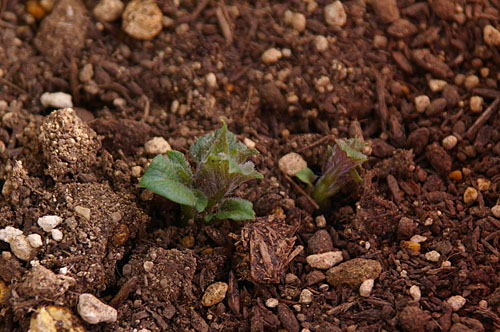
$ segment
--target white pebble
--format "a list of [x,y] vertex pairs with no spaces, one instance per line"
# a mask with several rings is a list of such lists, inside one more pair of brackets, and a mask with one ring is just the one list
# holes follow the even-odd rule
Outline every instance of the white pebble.
[[486,25],[483,29],[483,38],[486,44],[490,45],[491,46],[500,46],[500,31],[495,28],[491,25]]
[[66,93],[62,92],[56,92],[52,93],[46,92],[41,95],[40,100],[41,104],[45,107],[51,107],[60,109],[63,108],[72,108],[73,106],[72,100],[72,96]]
[[420,288],[416,285],[414,285],[410,287],[409,291],[410,295],[414,301],[420,301],[421,297],[421,292]]
[[448,83],[446,81],[437,79],[432,79],[428,81],[429,88],[430,88],[432,92],[441,92]]
[[416,97],[415,97],[414,101],[417,112],[422,113],[423,113],[430,104],[430,98],[426,95],[421,95]]
[[265,64],[269,64],[276,63],[283,55],[281,51],[275,48],[271,48],[267,50],[262,54],[261,59]]
[[39,217],[37,221],[37,223],[45,232],[49,232],[56,227],[62,222],[62,218],[60,216],[54,215],[46,215],[48,216]]
[[77,307],[77,311],[83,320],[90,324],[97,324],[102,322],[109,323],[117,321],[117,310],[110,306],[105,304],[93,295],[91,294],[85,293],[80,295]]
[[207,87],[213,89],[217,88],[217,79],[215,74],[211,72],[206,75],[206,81]]
[[462,308],[465,304],[466,303],[466,299],[463,297],[459,295],[457,295],[450,297],[447,301],[447,302],[451,307],[453,311],[457,311]]
[[491,208],[492,215],[493,214],[496,218],[500,218],[500,205],[496,205]]
[[281,50],[283,57],[288,58],[292,55],[292,53],[291,49],[287,48],[284,48]]
[[483,108],[483,103],[484,101],[482,97],[478,96],[472,96],[470,99],[470,108],[472,112],[477,113],[481,112]]
[[268,298],[265,303],[268,308],[275,308],[279,303],[279,301],[275,298]]
[[27,239],[31,247],[36,248],[42,247],[43,243],[41,236],[38,234],[31,234],[27,236]]
[[306,289],[303,289],[301,292],[299,299],[299,302],[303,304],[308,304],[312,302],[313,298],[313,294],[310,290]]
[[307,163],[302,157],[302,156],[294,152],[292,152],[287,154],[280,158],[279,163],[278,161],[279,168],[282,172],[290,176],[293,176],[299,171],[306,167],[307,167]]
[[305,258],[307,262],[312,268],[321,269],[328,269],[339,263],[343,260],[342,251],[331,251],[328,252],[317,254],[310,255]]
[[319,52],[323,52],[327,50],[329,45],[328,46],[328,42],[327,38],[321,35],[319,35],[314,38],[314,45],[315,49]]
[[0,240],[9,243],[15,237],[23,234],[22,230],[20,230],[11,226],[8,226],[0,230]]
[[421,243],[426,241],[427,239],[427,237],[420,235],[415,235],[411,237],[410,241],[416,242],[417,243]]
[[143,267],[145,271],[145,272],[149,273],[153,270],[154,266],[154,263],[151,261],[146,261],[143,263]]
[[446,267],[444,268],[448,267],[452,267],[450,266],[452,265],[450,261],[446,260],[442,262],[441,267]]
[[317,226],[319,228],[325,228],[326,226],[326,217],[325,219],[324,215],[320,215],[315,218],[316,227]]
[[464,81],[464,87],[468,90],[470,91],[471,90],[479,85],[479,77],[475,75],[467,75]]
[[341,27],[346,24],[347,20],[347,17],[343,4],[339,1],[338,0],[333,3],[325,7],[324,11],[325,19],[326,23],[331,26],[334,26]]
[[488,303],[487,301],[483,299],[484,300],[480,300],[478,304],[479,307],[483,309],[486,309],[488,307]]
[[131,176],[135,178],[139,178],[141,176],[142,172],[142,167],[137,165],[132,167],[131,168]]
[[117,20],[120,16],[123,10],[124,6],[123,2],[120,0],[102,0],[94,7],[93,12],[94,16],[99,20],[105,22],[111,22]]
[[425,253],[425,259],[432,262],[438,262],[440,257],[440,254],[436,251],[435,250]]
[[442,144],[443,146],[446,150],[450,150],[454,148],[456,146],[458,141],[457,137],[453,135],[449,135],[442,140]]
[[28,261],[32,258],[33,249],[30,244],[27,238],[27,237],[22,234],[15,236],[10,242],[9,241],[11,250],[14,255],[21,260]]
[[365,297],[371,296],[370,295],[374,285],[374,279],[368,279],[364,281],[363,281],[359,288],[359,290],[360,296]]
[[51,235],[53,239],[54,240],[58,242],[62,240],[63,238],[63,234],[61,230],[57,229],[52,229],[51,231]]
[[150,155],[154,155],[166,153],[166,152],[171,150],[171,146],[170,145],[165,138],[161,137],[155,137],[150,140],[144,144],[145,150],[146,153]]

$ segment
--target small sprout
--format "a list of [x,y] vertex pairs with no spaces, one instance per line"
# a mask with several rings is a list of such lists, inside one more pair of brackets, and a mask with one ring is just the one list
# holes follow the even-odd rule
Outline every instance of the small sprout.
[[363,181],[356,170],[368,159],[361,151],[366,144],[355,138],[346,140],[336,139],[336,144],[333,148],[329,147],[328,150],[330,154],[323,170],[323,174],[319,177],[310,169],[306,167],[297,172],[295,176],[308,185],[311,191],[311,197],[318,203],[320,207],[324,208],[330,198],[334,195],[345,185],[353,180],[358,182]]
[[209,221],[214,217],[218,219],[247,220],[255,218],[252,202],[246,200],[228,196],[240,185],[248,180],[262,178],[262,174],[255,170],[253,162],[246,160],[251,156],[259,153],[255,150],[251,150],[237,140],[233,133],[227,130],[227,125],[223,121],[223,127],[200,138],[190,147],[190,156],[196,165],[194,173],[183,154],[177,151],[166,151],[167,157],[158,154],[153,160],[139,183],[139,187],[146,188],[153,192],[181,205],[184,218],[193,218],[198,213],[203,213],[204,220]]

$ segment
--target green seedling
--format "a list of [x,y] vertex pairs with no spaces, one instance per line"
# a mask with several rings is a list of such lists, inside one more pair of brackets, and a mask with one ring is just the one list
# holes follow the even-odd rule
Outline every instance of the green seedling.
[[189,154],[195,165],[194,174],[183,153],[176,151],[167,151],[167,157],[158,154],[152,161],[139,183],[139,187],[147,188],[153,192],[181,205],[183,214],[186,219],[202,216],[207,222],[214,217],[218,219],[247,220],[254,219],[255,215],[251,201],[229,196],[237,187],[248,180],[263,178],[262,174],[256,171],[253,162],[246,160],[251,156],[259,153],[255,150],[249,149],[238,141],[232,132],[228,131],[226,123],[223,122],[222,128],[199,138],[190,148]]
[[360,182],[363,179],[358,174],[357,170],[368,158],[360,151],[366,144],[356,138],[347,140],[335,139],[336,144],[333,148],[329,146],[328,149],[329,156],[324,166],[322,175],[318,177],[312,170],[307,167],[305,167],[294,175],[308,185],[311,192],[311,198],[315,200],[321,208],[325,208],[330,198],[334,195],[345,185],[352,181]]

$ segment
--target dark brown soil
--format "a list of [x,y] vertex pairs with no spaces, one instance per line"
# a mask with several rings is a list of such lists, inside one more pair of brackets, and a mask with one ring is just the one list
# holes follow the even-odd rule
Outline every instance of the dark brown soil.
[[[121,21],[99,22],[92,13],[97,1],[59,0],[50,16],[42,12],[38,1],[2,0],[0,14],[0,224],[0,231],[11,225],[26,235],[39,234],[43,243],[20,256],[11,243],[0,240],[0,331],[27,331],[41,307],[60,306],[88,331],[350,331],[500,331],[500,90],[500,40],[485,35],[490,27],[500,28],[500,2],[496,0],[343,0],[347,21],[343,27],[327,25],[324,12],[331,0],[180,1],[154,0],[165,16],[162,31],[150,41],[133,39],[122,30]],[[235,194],[253,202],[258,219],[246,223],[223,221],[207,224],[199,220],[183,226],[178,206],[136,186],[152,157],[143,146],[152,137],[163,136],[175,150],[186,152],[196,138],[219,127],[222,118],[239,138],[252,140],[260,154],[253,159],[264,180],[247,182]],[[313,170],[320,170],[333,139],[359,136],[369,144],[369,158],[360,173],[365,182],[344,188],[324,211],[318,211],[298,181],[281,173],[277,161],[289,151],[301,154]],[[115,322],[92,324],[79,320],[77,306],[80,293],[90,293],[119,312]],[[42,106],[41,95],[47,92],[64,92],[71,95],[75,111],[52,112],[60,107]],[[344,264],[336,270],[313,268],[308,256],[340,250]],[[201,303],[206,289],[217,281],[229,286],[223,301],[207,307]],[[47,214],[61,216],[62,239],[42,229],[36,221]],[[264,63],[261,55],[273,46],[284,55],[274,63]],[[369,296],[360,296],[359,284],[367,278],[376,278]],[[288,21],[289,11],[306,15],[305,29]],[[430,106],[420,109],[414,98],[427,95]]]

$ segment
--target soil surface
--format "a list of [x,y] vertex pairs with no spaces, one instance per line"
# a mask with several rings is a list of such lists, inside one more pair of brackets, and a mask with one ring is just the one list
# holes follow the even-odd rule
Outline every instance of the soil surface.
[[[20,1],[2,0],[0,16],[0,221],[0,331],[180,331],[417,331],[500,331],[500,141],[499,0],[352,0],[226,1],[152,0],[146,29],[134,38],[123,27],[120,7],[116,19],[95,11],[98,0]],[[265,178],[244,183],[234,194],[253,202],[257,217],[254,221],[181,222],[179,206],[136,186],[155,152],[144,144],[154,137],[164,137],[173,149],[186,152],[197,137],[220,127],[222,118],[238,138],[261,153],[251,158]],[[281,172],[278,162],[288,152],[298,152],[318,174],[334,138],[356,137],[365,140],[369,157],[359,172],[365,181],[349,185],[333,198],[326,209],[317,210],[300,181]],[[95,306],[85,308],[82,302],[91,298]]]

